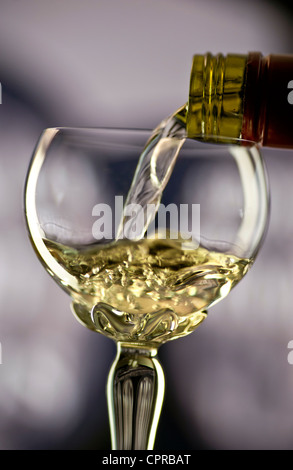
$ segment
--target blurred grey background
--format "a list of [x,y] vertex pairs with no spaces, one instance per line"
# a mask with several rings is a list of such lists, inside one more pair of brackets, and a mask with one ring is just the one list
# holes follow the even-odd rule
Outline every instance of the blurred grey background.
[[[0,0],[0,81],[2,85],[2,103],[0,107],[0,252],[0,341],[2,349],[0,369],[0,449],[110,449],[105,392],[107,373],[115,354],[115,347],[111,341],[80,326],[70,312],[68,298],[53,282],[37,260],[27,238],[23,213],[23,188],[27,169],[34,146],[43,128],[53,126],[115,126],[152,128],[187,100],[192,54],[209,52],[218,53],[260,51],[265,55],[271,53],[293,53],[292,9],[281,1],[182,0]],[[293,339],[293,250],[292,246],[293,224],[293,152],[264,149],[272,195],[271,222],[265,243],[253,268],[249,274],[227,298],[211,309],[208,319],[194,334],[161,347],[160,355],[166,376],[166,396],[155,449],[293,449],[293,366],[290,362],[288,343]]]

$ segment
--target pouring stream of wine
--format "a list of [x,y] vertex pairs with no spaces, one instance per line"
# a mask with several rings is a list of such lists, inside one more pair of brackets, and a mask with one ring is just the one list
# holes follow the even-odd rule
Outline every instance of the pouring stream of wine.
[[[116,240],[124,238],[139,240],[144,237],[146,230],[154,219],[161,201],[162,194],[169,180],[181,148],[184,143],[186,136],[185,126],[186,112],[186,104],[170,117],[165,120],[154,130],[145,147],[140,157],[134,177],[125,203],[123,212],[116,236]],[[129,213],[128,208],[135,204],[140,206],[141,210],[134,215]],[[137,225],[138,219],[143,216],[144,223]],[[133,236],[133,227],[136,227],[135,239]]]

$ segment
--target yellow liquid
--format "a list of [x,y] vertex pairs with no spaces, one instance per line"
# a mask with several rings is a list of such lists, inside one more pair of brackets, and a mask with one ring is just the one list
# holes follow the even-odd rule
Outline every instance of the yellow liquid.
[[207,250],[201,246],[195,249],[180,240],[161,240],[157,238],[137,241],[124,240],[105,245],[93,245],[82,250],[73,248],[47,240],[43,240],[50,253],[61,266],[76,279],[76,287],[66,286],[65,281],[57,278],[57,282],[72,296],[74,313],[85,326],[112,338],[116,341],[142,343],[149,345],[157,345],[190,333],[203,321],[207,314],[205,310],[214,303],[227,295],[231,289],[245,274],[252,261],[231,255]]

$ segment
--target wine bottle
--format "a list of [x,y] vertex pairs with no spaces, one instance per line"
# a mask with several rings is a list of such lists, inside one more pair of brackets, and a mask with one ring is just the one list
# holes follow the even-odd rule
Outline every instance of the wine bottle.
[[194,55],[192,64],[186,122],[187,133],[189,137],[200,136],[206,138],[213,136],[250,140],[256,142],[265,147],[293,148],[293,55],[271,55],[264,57],[259,52],[251,52],[246,55],[236,54],[229,54],[225,56],[221,54],[215,56],[209,53],[202,55]]

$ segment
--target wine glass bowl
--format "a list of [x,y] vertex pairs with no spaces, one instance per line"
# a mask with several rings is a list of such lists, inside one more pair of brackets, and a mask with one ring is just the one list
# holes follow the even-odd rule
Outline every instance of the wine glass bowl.
[[214,137],[205,142],[199,138],[188,138],[184,135],[162,139],[160,135],[146,130],[54,128],[44,131],[36,147],[28,172],[25,190],[25,211],[29,235],[37,255],[50,275],[71,296],[73,313],[84,326],[112,338],[117,344],[117,356],[109,373],[107,393],[112,443],[113,448],[134,449],[153,448],[164,392],[164,375],[157,358],[158,347],[166,342],[191,333],[207,317],[207,309],[227,295],[246,273],[254,261],[265,235],[268,219],[268,189],[265,169],[259,149],[254,143],[221,138],[221,144]]

